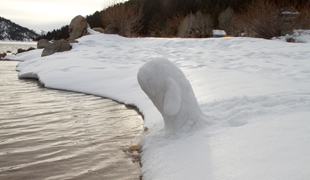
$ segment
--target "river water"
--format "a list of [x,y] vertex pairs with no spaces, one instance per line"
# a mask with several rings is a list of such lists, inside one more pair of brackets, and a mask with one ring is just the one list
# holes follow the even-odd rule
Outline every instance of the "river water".
[[15,54],[17,53],[17,51],[19,48],[27,50],[27,49],[31,47],[35,48],[37,47],[37,43],[35,42],[10,42],[0,41],[0,54],[4,53],[8,53],[6,52],[8,51]]
[[128,147],[133,139],[141,130],[143,121],[140,115],[133,109],[128,108],[124,105],[111,100],[96,96],[64,91],[42,88],[35,80],[24,80],[18,79],[15,69],[18,62],[6,61],[0,61],[0,170],[0,180],[20,179],[27,180],[36,180],[85,179],[89,180],[96,179],[139,179],[140,173],[140,166],[138,162],[132,162],[138,159],[138,155],[127,151]]

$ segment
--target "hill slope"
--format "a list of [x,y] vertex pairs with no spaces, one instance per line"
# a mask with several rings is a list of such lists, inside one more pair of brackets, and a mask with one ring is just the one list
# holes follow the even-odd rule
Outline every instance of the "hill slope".
[[21,26],[9,20],[2,17],[0,17],[0,40],[5,41],[11,40],[14,41],[31,41],[38,37],[39,35],[32,30],[30,30],[27,28]]

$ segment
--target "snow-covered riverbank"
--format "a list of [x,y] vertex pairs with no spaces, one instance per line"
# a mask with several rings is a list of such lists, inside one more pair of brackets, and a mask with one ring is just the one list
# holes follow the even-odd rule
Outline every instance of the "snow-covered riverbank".
[[[171,39],[147,38],[126,38],[114,35],[106,35],[93,32],[92,35],[81,37],[71,51],[59,53],[46,57],[40,58],[41,50],[36,50],[5,58],[24,60],[17,68],[20,72],[19,77],[24,78],[32,78],[36,77],[47,87],[88,93],[108,97],[127,104],[132,104],[138,107],[145,117],[145,126],[150,129],[144,137],[141,156],[142,166],[141,173],[145,179],[216,179],[220,180],[227,179],[249,179],[253,180],[257,179],[307,179],[310,175],[310,66],[310,43],[289,43],[276,40],[270,40],[247,38]],[[137,81],[137,74],[140,67],[148,61],[159,57],[168,59],[180,68],[190,82],[203,112],[214,124],[191,132],[173,135],[165,134],[163,130],[164,126],[163,119],[158,111],[141,89]]]

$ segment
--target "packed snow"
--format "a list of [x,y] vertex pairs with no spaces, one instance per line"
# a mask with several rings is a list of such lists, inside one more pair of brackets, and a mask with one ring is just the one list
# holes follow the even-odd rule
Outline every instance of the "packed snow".
[[[175,180],[189,179],[202,180],[237,180],[244,179],[259,180],[263,179],[300,180],[307,180],[310,176],[310,43],[289,43],[281,41],[250,38],[209,38],[205,39],[153,38],[126,38],[114,35],[106,35],[93,32],[89,35],[78,39],[79,43],[72,44],[72,50],[44,57],[40,57],[42,50],[36,50],[5,58],[20,60],[26,60],[18,65],[19,78],[38,78],[46,87],[81,92],[108,97],[124,103],[137,106],[144,115],[145,126],[150,129],[144,134],[142,144],[141,161],[142,165],[141,172],[144,180]],[[164,112],[168,115],[178,115],[183,99],[174,98],[160,101],[169,106],[160,113],[153,103],[140,87],[137,78],[139,70],[144,69],[145,77],[139,73],[140,80],[151,78],[154,84],[146,92],[153,88],[162,98],[167,93],[169,97],[178,96],[184,88],[192,86],[192,90],[187,91],[195,94],[199,106],[207,123],[197,128],[190,128],[185,131],[167,131],[165,127],[167,119],[160,114]],[[173,70],[169,73],[169,68],[162,70],[169,76],[161,75],[157,78],[152,78],[152,73],[156,74],[160,70],[145,68],[149,62],[161,66],[161,60],[169,64]],[[194,101],[189,103],[186,112],[195,111],[200,112]],[[183,80],[175,80],[175,73],[184,73]],[[178,82],[186,82],[185,77],[189,82],[182,88]],[[166,81],[168,85],[159,84]]]

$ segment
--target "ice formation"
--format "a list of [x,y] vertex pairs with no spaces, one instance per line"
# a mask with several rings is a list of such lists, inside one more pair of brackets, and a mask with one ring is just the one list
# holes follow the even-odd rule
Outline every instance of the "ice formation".
[[165,131],[169,133],[184,132],[188,131],[199,122],[200,123],[206,123],[206,117],[202,112],[200,108],[191,86],[189,82],[186,78],[182,71],[175,65],[168,60],[163,58],[159,58],[150,61],[145,64],[139,69],[138,76],[138,81],[142,89],[149,97],[153,103],[162,115],[164,119],[165,125]]

